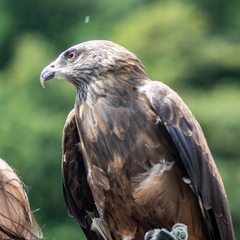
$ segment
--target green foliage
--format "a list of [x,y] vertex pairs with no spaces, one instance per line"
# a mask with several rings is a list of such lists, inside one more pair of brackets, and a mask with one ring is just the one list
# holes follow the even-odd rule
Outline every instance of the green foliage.
[[240,44],[233,42],[222,37],[210,34],[210,25],[203,12],[198,9],[193,5],[178,1],[166,1],[147,7],[140,8],[133,14],[117,23],[112,34],[112,39],[130,49],[142,59],[150,76],[154,79],[163,79],[167,84],[183,87],[191,85],[194,87],[208,88],[216,83],[226,81],[238,82],[240,75],[240,62],[238,58],[240,54]]
[[239,21],[236,21],[236,17],[240,15],[236,13],[239,12],[240,4],[238,0],[227,0],[229,1],[221,0],[217,1],[199,0],[194,0],[197,5],[197,6],[204,10],[205,14],[208,19],[211,26],[211,30],[216,33],[220,33],[226,35],[226,37],[231,38],[236,38],[236,36],[239,40],[239,35],[236,31],[237,28],[239,28]]
[[177,79],[187,71],[189,66],[189,58],[196,53],[195,47],[200,43],[205,31],[206,24],[200,12],[190,5],[186,5],[180,2],[166,1],[144,8],[138,9],[134,14],[130,15],[116,26],[113,35],[113,40],[118,42],[131,50],[139,56],[139,58],[144,60],[144,63],[149,74],[153,79],[164,79],[165,82],[170,83]]
[[61,239],[66,240],[64,239],[79,240],[84,240],[86,239],[79,226],[76,222],[76,221],[71,218],[71,220],[68,216],[66,219],[62,218],[54,224],[49,227],[47,231],[46,231],[44,226],[43,230],[45,239],[57,239],[55,240]]
[[[41,209],[35,213],[46,239],[80,239],[84,238],[78,224],[65,213],[61,185],[61,135],[66,116],[73,106],[75,98],[75,88],[64,81],[55,80],[48,83],[46,89],[42,89],[39,80],[40,71],[64,49],[81,41],[92,39],[107,39],[112,40],[126,47],[137,55],[145,65],[149,76],[153,79],[162,80],[178,92],[192,110],[202,126],[222,176],[229,197],[237,238],[240,238],[240,233],[236,226],[240,226],[239,195],[240,174],[239,151],[240,127],[239,123],[240,115],[239,107],[240,49],[236,28],[240,26],[239,4],[234,0],[217,3],[206,1],[171,0],[167,1],[131,0],[124,2],[113,2],[108,0],[96,1],[78,1],[74,0],[46,1],[17,1],[9,0],[0,2],[1,21],[0,26],[0,70],[0,133],[0,156],[16,169],[24,182],[29,188],[28,193],[32,209]],[[89,15],[89,22],[85,22],[85,17]],[[209,9],[214,10],[212,16]],[[229,23],[225,17],[229,15]]]

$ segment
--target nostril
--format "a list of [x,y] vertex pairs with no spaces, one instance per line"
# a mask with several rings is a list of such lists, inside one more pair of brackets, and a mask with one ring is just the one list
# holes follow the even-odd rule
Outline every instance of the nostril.
[[53,64],[51,64],[50,67],[53,68],[56,66]]

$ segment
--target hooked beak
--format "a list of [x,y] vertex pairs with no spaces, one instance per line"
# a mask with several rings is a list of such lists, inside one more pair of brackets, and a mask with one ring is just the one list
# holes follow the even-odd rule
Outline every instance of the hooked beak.
[[42,70],[40,77],[40,82],[43,88],[45,88],[45,81],[47,81],[51,79],[55,78],[55,61],[51,63]]

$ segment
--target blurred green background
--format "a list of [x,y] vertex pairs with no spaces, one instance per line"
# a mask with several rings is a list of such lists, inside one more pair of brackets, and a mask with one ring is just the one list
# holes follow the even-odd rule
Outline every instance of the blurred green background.
[[67,215],[64,207],[61,184],[61,135],[66,116],[73,107],[75,99],[75,88],[65,81],[50,81],[44,91],[39,82],[39,76],[42,69],[66,48],[83,41],[93,39],[106,39],[114,41],[134,52],[142,61],[150,78],[163,81],[179,93],[191,109],[202,126],[226,187],[237,238],[240,240],[240,109],[240,1],[236,0],[224,1],[192,0],[137,0],[119,1],[103,0],[99,1],[89,0],[51,0],[31,1],[1,0],[0,5],[0,132],[0,156],[15,168],[27,187],[32,210],[39,209],[35,215],[43,231],[45,239],[66,240],[85,239],[77,223]]

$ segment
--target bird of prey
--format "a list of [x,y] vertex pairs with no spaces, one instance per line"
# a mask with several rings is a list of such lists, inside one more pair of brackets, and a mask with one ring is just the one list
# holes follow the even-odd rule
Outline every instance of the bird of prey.
[[162,82],[149,80],[142,64],[135,55],[123,47],[109,41],[101,40],[94,40],[81,43],[70,48],[59,55],[57,59],[44,68],[40,77],[41,84],[50,79],[65,79],[74,85],[77,90],[75,106],[68,116],[63,131],[63,144],[62,177],[64,197],[68,213],[79,222],[88,239],[131,240],[142,240],[146,232],[152,229],[159,228],[171,229],[174,224],[181,223],[187,225],[189,240],[231,240],[235,239],[228,202],[223,183],[212,156],[201,128],[191,112],[179,95]]

